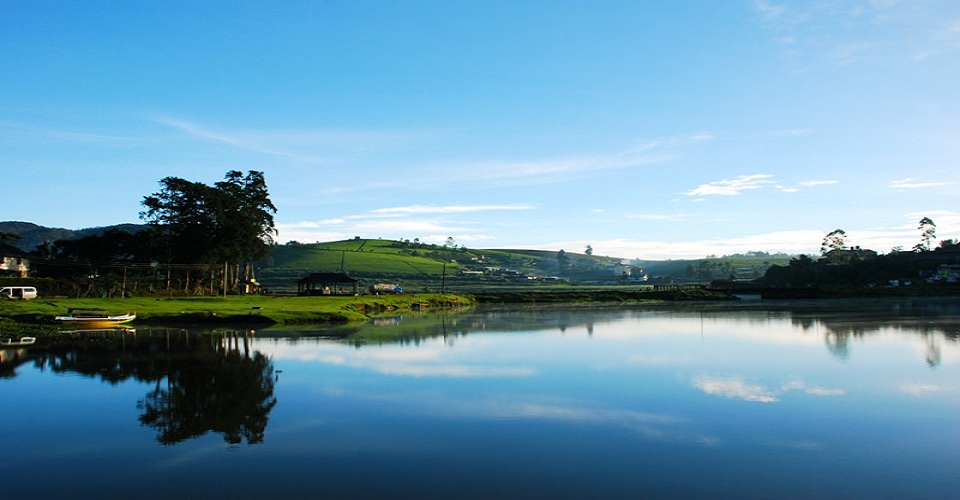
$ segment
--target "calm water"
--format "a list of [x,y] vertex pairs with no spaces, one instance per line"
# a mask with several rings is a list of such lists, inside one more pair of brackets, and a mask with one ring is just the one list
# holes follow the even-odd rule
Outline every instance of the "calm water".
[[506,310],[449,315],[409,315],[331,331],[234,330],[214,334],[160,329],[91,333],[73,342],[0,351],[0,462],[4,497],[190,498],[367,497],[448,498],[744,497],[941,498],[960,492],[960,306],[957,301],[778,304],[747,303],[733,307],[578,310]]

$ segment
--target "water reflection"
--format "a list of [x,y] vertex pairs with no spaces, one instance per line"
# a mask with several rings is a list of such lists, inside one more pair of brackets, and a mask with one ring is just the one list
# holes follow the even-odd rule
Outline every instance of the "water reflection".
[[250,331],[234,331],[202,335],[178,329],[143,331],[128,329],[72,331],[69,337],[39,348],[18,350],[2,358],[2,373],[7,377],[16,377],[16,368],[29,362],[38,370],[61,374],[74,373],[115,385],[128,380],[153,383],[153,389],[137,402],[140,423],[158,430],[156,439],[161,443],[169,445],[212,432],[221,434],[226,442],[256,444],[263,441],[269,414],[277,402],[274,396],[274,368],[268,357],[251,349]]
[[[515,309],[490,309],[478,314],[466,314],[451,316],[411,315],[377,319],[366,324],[326,331],[320,336],[340,339],[358,348],[370,345],[398,344],[415,346],[432,339],[441,339],[445,345],[452,346],[459,340],[471,334],[490,332],[525,332],[554,330],[562,334],[572,331],[583,332],[590,338],[594,335],[596,325],[633,319],[648,321],[662,317],[694,319],[699,320],[699,334],[704,335],[705,324],[723,320],[732,320],[757,325],[768,325],[773,322],[788,321],[797,328],[797,334],[821,334],[826,349],[839,360],[849,359],[852,340],[892,334],[914,334],[922,337],[925,347],[924,362],[933,368],[942,362],[942,343],[960,344],[960,304],[950,299],[924,299],[916,301],[847,301],[795,303],[790,304],[750,303],[742,305],[705,306],[665,305],[598,310],[578,310],[541,308]],[[298,332],[295,338],[311,338],[310,334]]]
[[260,352],[250,353],[250,336],[234,333],[214,335],[199,344],[204,347],[191,347],[189,343],[190,335],[167,335],[165,358],[152,367],[164,363],[161,369],[163,377],[157,378],[154,390],[137,403],[143,412],[139,421],[158,430],[157,440],[164,444],[173,444],[211,432],[221,433],[225,441],[231,444],[247,443],[256,444],[263,441],[269,414],[277,402],[274,396],[274,369],[269,359]]
[[[2,351],[0,390],[5,424],[21,431],[7,435],[0,448],[0,466],[13,479],[4,490],[36,497],[56,496],[44,478],[53,474],[87,496],[118,497],[135,489],[163,498],[182,494],[182,484],[191,484],[190,496],[271,497],[450,497],[793,497],[938,497],[960,488],[951,468],[959,458],[953,415],[960,410],[960,311],[951,301],[903,302],[883,302],[705,306],[674,305],[587,309],[537,308],[481,310],[460,314],[409,314],[338,327],[202,332],[158,329],[90,334],[63,342]],[[108,481],[101,472],[113,466]]]

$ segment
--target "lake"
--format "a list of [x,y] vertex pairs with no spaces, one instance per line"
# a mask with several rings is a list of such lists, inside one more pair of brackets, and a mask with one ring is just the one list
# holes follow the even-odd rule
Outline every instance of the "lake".
[[157,328],[83,333],[55,344],[0,350],[0,467],[5,497],[278,498],[352,497],[449,498],[758,498],[944,498],[960,490],[960,300],[924,300],[709,304],[583,308],[502,308],[454,314],[412,314],[338,328],[196,331]]

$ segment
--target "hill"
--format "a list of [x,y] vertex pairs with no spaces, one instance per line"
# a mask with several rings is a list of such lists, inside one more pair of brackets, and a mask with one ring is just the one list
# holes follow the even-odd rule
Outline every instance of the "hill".
[[0,233],[9,233],[19,235],[21,240],[11,243],[25,252],[31,252],[43,243],[59,240],[67,240],[99,235],[110,229],[117,228],[135,233],[143,229],[146,225],[128,224],[88,228],[76,230],[61,228],[50,228],[27,222],[11,221],[0,222]]
[[616,257],[566,253],[561,258],[559,252],[515,249],[472,249],[387,240],[355,238],[351,240],[309,244],[291,243],[272,247],[269,257],[256,263],[259,281],[269,289],[279,292],[294,291],[298,279],[312,272],[345,272],[360,280],[364,287],[379,282],[397,282],[409,291],[434,291],[443,289],[470,292],[527,286],[550,287],[577,285],[609,285],[710,282],[715,279],[753,279],[762,276],[771,265],[785,265],[791,257],[783,254],[771,255],[762,252],[726,257],[694,260],[658,261],[626,260]]
[[[379,282],[399,283],[409,291],[445,290],[465,292],[522,286],[552,287],[578,285],[706,283],[716,279],[753,279],[762,276],[771,265],[787,265],[791,255],[756,252],[740,255],[689,260],[653,261],[555,251],[515,249],[469,249],[464,247],[433,245],[418,242],[355,238],[348,240],[309,244],[293,243],[272,246],[269,256],[255,263],[257,278],[267,289],[276,292],[295,292],[298,278],[314,272],[345,272],[358,279],[364,288]],[[136,233],[146,226],[130,224],[73,230],[58,228],[49,228],[26,222],[0,222],[0,232],[13,233],[22,237],[15,245],[25,251],[31,251],[41,244],[59,239],[72,239],[101,234],[113,227]]]

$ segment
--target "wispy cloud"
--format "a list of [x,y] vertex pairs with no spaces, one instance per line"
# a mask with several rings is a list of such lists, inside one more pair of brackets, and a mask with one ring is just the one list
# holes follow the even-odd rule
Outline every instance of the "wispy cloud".
[[766,174],[754,174],[752,175],[743,175],[733,179],[716,181],[700,185],[695,189],[685,192],[686,195],[700,197],[717,195],[730,196],[739,195],[746,191],[770,187],[783,192],[791,193],[800,191],[800,188],[805,188],[836,184],[840,182],[836,180],[813,180],[803,181],[794,186],[783,185],[775,182],[772,175]]
[[503,211],[530,210],[534,208],[534,205],[524,204],[515,204],[511,205],[450,205],[444,206],[422,205],[415,205],[400,207],[391,207],[376,209],[369,212],[374,215],[391,216],[412,215],[435,214],[454,214],[474,212]]
[[797,184],[804,187],[811,187],[825,185],[832,185],[840,183],[836,180],[811,180],[807,181],[803,181]]
[[197,139],[226,145],[247,151],[291,159],[301,162],[313,164],[327,161],[329,157],[344,151],[356,154],[368,151],[399,146],[431,134],[427,133],[406,131],[357,130],[335,129],[231,129],[201,124],[177,118],[167,117],[159,117],[153,121],[166,125]]
[[811,180],[809,181],[804,181],[800,182],[795,186],[776,185],[776,189],[786,193],[792,193],[801,191],[801,188],[807,188],[821,186],[838,184],[840,182],[836,180]]
[[[662,137],[640,140],[634,145],[619,151],[590,155],[524,160],[505,160],[491,159],[472,162],[446,161],[441,164],[426,165],[420,168],[433,172],[444,170],[457,171],[457,182],[469,182],[495,184],[499,186],[517,186],[566,182],[598,175],[608,172],[669,162],[682,154],[684,149],[713,139],[713,135],[706,131],[687,135]],[[435,176],[422,178],[417,182],[439,184],[451,181],[445,177]]]
[[752,6],[761,22],[774,33],[773,39],[785,47],[784,54],[806,70],[824,63],[841,67],[892,58],[916,62],[960,49],[960,33],[957,29],[957,17],[944,9],[944,2],[918,2],[880,1],[860,2],[856,5],[833,2],[787,2],[764,0],[756,0]]
[[739,195],[745,191],[757,189],[773,184],[772,176],[767,174],[755,174],[753,175],[743,175],[733,179],[716,181],[701,185],[694,189],[685,193],[689,196],[710,196],[717,195],[730,196]]
[[9,140],[15,136],[18,140],[51,142],[49,141],[80,143],[92,145],[101,145],[107,147],[128,147],[139,146],[149,142],[149,139],[116,134],[45,127],[25,124],[12,121],[0,121],[0,129],[4,129],[5,139]]
[[768,20],[773,20],[781,17],[785,13],[785,8],[783,5],[762,0],[758,0],[754,2],[755,10]]
[[633,219],[649,221],[676,221],[690,218],[691,214],[627,214],[626,219]]
[[426,243],[444,243],[448,237],[452,237],[459,243],[484,241],[494,238],[477,230],[477,223],[473,221],[456,219],[450,217],[467,214],[496,211],[516,211],[533,210],[536,206],[529,204],[505,204],[503,205],[416,205],[379,208],[363,213],[315,221],[303,221],[277,224],[277,228],[284,241],[293,240],[303,242],[338,240],[360,235],[392,239],[405,236],[409,238],[415,237]]
[[818,252],[819,246],[825,233],[819,230],[794,230],[773,232],[720,239],[679,241],[645,240],[637,240],[624,238],[556,241],[538,245],[529,245],[528,248],[555,251],[562,248],[584,248],[586,244],[591,244],[596,255],[605,255],[648,260],[675,259],[693,259],[702,258],[707,255],[728,255],[760,250],[793,254],[812,254]]
[[912,189],[947,186],[954,185],[958,182],[950,181],[921,182],[913,178],[905,178],[900,180],[894,181],[889,186],[894,189]]

